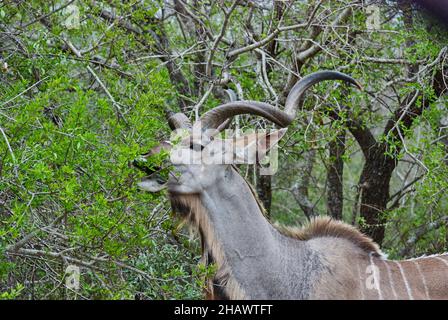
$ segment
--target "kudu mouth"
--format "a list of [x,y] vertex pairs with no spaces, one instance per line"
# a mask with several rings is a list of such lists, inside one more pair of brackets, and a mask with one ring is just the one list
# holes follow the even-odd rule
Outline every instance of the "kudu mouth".
[[[153,172],[153,173],[146,176],[142,178],[140,182],[137,183],[138,187],[143,190],[149,191],[155,193],[155,192],[159,192],[167,188],[168,182],[168,180],[157,172]],[[142,171],[146,172],[146,169]]]
[[139,182],[137,184],[140,189],[145,190],[151,192],[158,192],[163,190],[167,187],[169,171],[168,166],[163,163],[159,165],[153,165],[148,162],[148,158],[155,153],[150,151],[146,154],[141,155],[132,161],[132,166],[146,174],[146,176]]

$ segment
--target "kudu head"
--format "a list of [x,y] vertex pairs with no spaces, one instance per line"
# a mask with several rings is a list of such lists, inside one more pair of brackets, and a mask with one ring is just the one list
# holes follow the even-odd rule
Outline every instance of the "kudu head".
[[[210,186],[219,182],[233,164],[253,164],[261,160],[269,150],[273,146],[280,140],[289,124],[294,120],[297,110],[301,107],[305,91],[316,83],[326,80],[342,80],[350,83],[360,88],[359,83],[347,75],[333,71],[320,71],[306,76],[296,83],[287,98],[284,111],[280,110],[266,103],[251,101],[234,101],[219,106],[207,112],[198,120],[192,124],[184,114],[168,112],[167,116],[170,127],[176,133],[177,143],[169,142],[163,142],[133,163],[136,167],[150,174],[138,184],[141,189],[155,193],[167,187],[170,196],[195,194],[199,195]],[[280,129],[272,132],[260,133],[252,133],[229,139],[221,139],[217,136],[229,123],[235,115],[249,114],[260,116],[276,124]],[[150,157],[156,156],[162,152],[170,153],[170,169],[163,178],[159,171],[160,167],[148,169],[143,163]]]

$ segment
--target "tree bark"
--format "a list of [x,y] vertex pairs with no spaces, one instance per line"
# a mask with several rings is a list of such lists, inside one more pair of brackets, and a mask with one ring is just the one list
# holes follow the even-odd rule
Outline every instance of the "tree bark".
[[309,196],[309,187],[310,183],[316,155],[316,150],[311,149],[303,154],[303,165],[300,165],[296,184],[293,186],[292,191],[294,197],[299,206],[309,221],[313,217],[318,215],[318,212],[315,211],[314,204],[310,201]]
[[345,151],[346,130],[341,131],[335,139],[329,143],[329,166],[327,174],[327,182],[328,186],[327,197],[327,214],[337,220],[342,220],[343,206],[343,170],[344,162],[342,157]]
[[381,143],[372,148],[366,160],[359,181],[360,195],[360,215],[363,220],[361,224],[361,230],[370,236],[376,243],[381,244],[384,238],[386,218],[385,212],[389,198],[390,181],[392,173],[396,166],[396,161],[392,157],[385,155],[386,148],[386,144]]
[[272,200],[272,180],[270,175],[260,175],[260,168],[257,164],[257,181],[256,188],[258,196],[262,203],[266,211],[268,217],[270,216]]

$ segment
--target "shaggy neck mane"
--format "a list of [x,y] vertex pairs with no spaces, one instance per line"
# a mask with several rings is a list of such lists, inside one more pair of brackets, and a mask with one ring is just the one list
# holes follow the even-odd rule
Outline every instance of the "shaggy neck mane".
[[303,241],[321,237],[328,237],[339,238],[348,240],[368,254],[371,254],[379,257],[383,255],[378,245],[370,238],[362,233],[354,227],[341,221],[334,220],[329,217],[314,217],[308,224],[302,227],[290,227],[279,225],[275,225],[276,229],[284,235],[296,239]]
[[[244,291],[232,275],[232,271],[227,262],[222,245],[218,240],[212,224],[210,221],[208,212],[201,202],[200,196],[196,194],[190,195],[170,194],[170,199],[173,211],[179,215],[181,219],[199,233],[201,239],[202,253],[202,263],[206,265],[216,264],[217,268],[217,272],[213,279],[207,280],[207,285],[206,292],[207,298],[214,299],[246,299]],[[381,256],[383,255],[378,246],[375,242],[360,232],[354,227],[343,222],[334,220],[328,217],[318,217],[312,219],[309,224],[303,227],[288,227],[276,224],[274,226],[279,232],[285,236],[302,241],[308,240],[321,237],[330,237],[346,239],[360,248],[367,254],[372,254],[376,256]],[[265,216],[265,211],[252,186],[246,181],[250,188],[260,208],[261,213]]]
[[230,267],[227,262],[221,245],[217,239],[212,225],[209,219],[208,214],[201,202],[199,195],[177,195],[170,194],[170,199],[173,211],[180,215],[181,219],[195,229],[199,234],[201,239],[202,253],[201,262],[206,265],[216,264],[217,271],[213,279],[207,279],[206,296],[207,299],[226,299],[239,300],[246,299],[246,295],[243,290],[233,276]]
[[[328,216],[326,217],[315,217],[311,218],[309,223],[301,227],[291,227],[285,226],[275,223],[273,226],[282,234],[289,237],[303,241],[309,240],[314,238],[323,237],[333,237],[346,239],[353,243],[367,253],[376,256],[384,256],[378,245],[370,238],[362,233],[354,227],[344,222],[335,220]],[[266,211],[253,186],[245,179],[244,179],[251,191],[263,215],[269,220],[266,215]]]

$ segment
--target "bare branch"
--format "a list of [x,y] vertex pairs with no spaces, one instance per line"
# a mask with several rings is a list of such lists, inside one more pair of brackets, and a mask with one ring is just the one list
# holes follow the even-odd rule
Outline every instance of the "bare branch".
[[207,77],[211,77],[212,71],[212,61],[219,44],[223,37],[227,28],[228,23],[231,15],[234,10],[239,2],[239,0],[235,0],[231,6],[226,12],[225,10],[224,19],[220,32],[214,41],[209,52],[209,53],[206,64],[206,75]]

